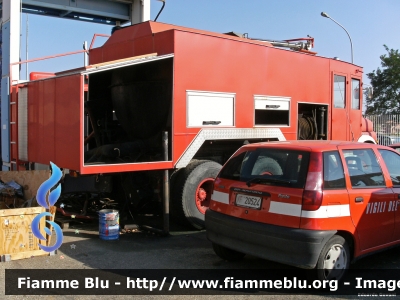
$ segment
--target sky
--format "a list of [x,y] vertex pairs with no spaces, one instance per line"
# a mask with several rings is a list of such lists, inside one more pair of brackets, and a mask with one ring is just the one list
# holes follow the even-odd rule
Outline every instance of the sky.
[[[345,31],[331,20],[321,16],[321,12],[325,12],[343,26],[349,32],[353,45],[354,64],[364,67],[364,83],[370,83],[366,75],[381,66],[380,56],[386,53],[383,44],[387,45],[391,49],[400,49],[400,24],[399,20],[400,8],[400,1],[394,0],[240,0],[166,0],[166,5],[158,20],[160,22],[222,33],[232,31],[243,33],[248,33],[249,37],[278,40],[305,37],[309,35],[315,39],[314,51],[325,57],[337,57],[344,61],[351,61],[351,53],[350,40]],[[78,21],[73,21],[57,18],[23,14],[21,22],[21,59],[25,60],[27,51],[29,59],[73,51],[81,50],[84,40],[90,44],[94,33],[110,34],[111,26]],[[29,64],[28,71],[45,71],[54,72],[83,66],[83,53],[71,57]],[[150,0],[152,21],[161,8],[161,2],[154,0]],[[95,47],[100,46],[107,39],[98,37]],[[21,80],[26,78],[26,71],[24,66],[21,70]],[[28,16],[28,35],[26,31],[26,20]],[[26,37],[28,37],[28,52],[26,48]]]

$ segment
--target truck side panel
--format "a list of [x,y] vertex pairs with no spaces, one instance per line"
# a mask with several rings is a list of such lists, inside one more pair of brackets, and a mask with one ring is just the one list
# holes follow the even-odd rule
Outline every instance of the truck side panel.
[[[329,59],[313,56],[251,43],[251,41],[242,41],[217,38],[209,35],[175,30],[174,92],[174,118],[174,161],[178,159],[181,154],[199,131],[199,128],[187,128],[187,120],[179,116],[187,115],[187,91],[207,91],[212,92],[235,93],[234,112],[235,128],[248,128],[263,127],[255,125],[254,115],[254,96],[258,95],[290,97],[290,126],[268,126],[272,127],[279,127],[285,135],[286,139],[297,139],[297,119],[298,113],[297,102],[330,104],[331,99],[330,92],[331,88]],[[218,126],[198,126],[204,128],[218,128]]]

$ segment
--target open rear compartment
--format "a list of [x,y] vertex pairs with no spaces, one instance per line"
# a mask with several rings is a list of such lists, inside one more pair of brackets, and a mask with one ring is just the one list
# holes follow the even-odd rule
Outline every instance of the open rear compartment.
[[74,215],[79,220],[97,218],[96,212],[101,208],[120,210],[121,226],[134,220],[135,224],[148,221],[141,220],[142,215],[158,217],[162,214],[162,193],[166,189],[164,180],[164,170],[172,168],[172,117],[173,89],[173,56],[148,56],[141,58],[134,58],[90,66],[82,74],[85,82],[83,108],[83,129],[81,154],[83,158],[83,164],[80,175],[72,173],[66,176],[61,197],[64,208],[59,207],[58,211],[62,214],[62,218]]
[[171,127],[173,79],[173,58],[169,57],[126,66],[118,66],[95,72],[90,72],[85,76],[88,83],[88,89],[85,93],[84,112],[84,166],[93,165],[139,163],[165,161],[164,154],[163,140],[168,132],[168,160],[171,160]]

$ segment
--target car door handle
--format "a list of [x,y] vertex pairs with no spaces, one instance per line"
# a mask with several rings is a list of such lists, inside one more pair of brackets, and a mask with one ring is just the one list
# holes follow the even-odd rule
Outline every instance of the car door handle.
[[363,197],[356,197],[355,200],[356,203],[360,203],[363,202]]

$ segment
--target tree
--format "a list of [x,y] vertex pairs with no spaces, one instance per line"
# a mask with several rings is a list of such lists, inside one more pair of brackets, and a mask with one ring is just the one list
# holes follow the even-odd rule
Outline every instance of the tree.
[[400,55],[398,50],[389,49],[385,44],[384,46],[387,52],[388,53],[380,56],[382,69],[379,68],[367,74],[373,88],[373,97],[366,100],[367,109],[366,110],[366,114],[400,114]]

